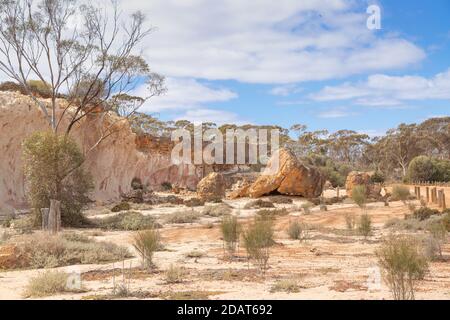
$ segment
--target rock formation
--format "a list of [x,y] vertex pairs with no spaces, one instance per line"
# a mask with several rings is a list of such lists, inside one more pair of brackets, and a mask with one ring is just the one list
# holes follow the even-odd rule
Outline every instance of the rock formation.
[[208,175],[198,183],[197,188],[197,194],[200,199],[207,201],[211,201],[224,198],[225,196],[226,184],[225,179],[222,174],[213,172]]
[[[151,189],[157,188],[164,182],[193,189],[197,184],[200,174],[193,166],[187,165],[180,166],[172,165],[168,146],[160,144],[159,140],[152,144],[152,140],[145,140],[146,144],[132,132],[129,123],[125,120],[118,123],[119,128],[118,132],[108,138],[93,151],[87,155],[85,167],[94,177],[95,189],[91,197],[97,201],[103,202],[119,199],[121,194],[129,192],[131,188],[131,180],[136,177]],[[0,126],[1,130],[0,143],[0,207],[26,207],[26,191],[23,171],[22,154],[22,143],[24,139],[34,132],[40,130],[48,130],[49,126],[40,110],[29,97],[13,92],[0,92]],[[84,150],[89,149],[96,141],[101,124],[98,115],[91,115],[80,122],[72,131],[72,135]],[[65,100],[57,101],[63,106]],[[66,121],[63,121],[62,130]]]

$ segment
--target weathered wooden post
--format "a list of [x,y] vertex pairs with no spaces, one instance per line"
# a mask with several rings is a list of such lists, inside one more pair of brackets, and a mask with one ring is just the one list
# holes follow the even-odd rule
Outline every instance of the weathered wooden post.
[[439,208],[441,208],[443,204],[442,202],[443,194],[443,190],[439,190],[438,193],[438,204]]
[[61,205],[60,201],[56,200],[50,200],[50,207],[48,221],[48,229],[51,233],[55,234],[59,232],[61,229]]
[[426,200],[427,204],[430,203],[430,190],[428,186],[426,188]]
[[43,231],[47,231],[49,228],[49,223],[48,225],[49,217],[49,208],[43,208],[39,211],[41,211],[42,221],[42,229]]
[[442,209],[445,210],[447,209],[446,204],[445,191],[446,190],[442,189]]
[[421,200],[421,189],[419,185],[417,188],[417,199],[420,200]]
[[340,189],[338,185],[337,190],[337,198],[339,201],[340,195]]
[[437,203],[437,192],[435,186],[431,191],[431,193],[432,203],[435,204]]

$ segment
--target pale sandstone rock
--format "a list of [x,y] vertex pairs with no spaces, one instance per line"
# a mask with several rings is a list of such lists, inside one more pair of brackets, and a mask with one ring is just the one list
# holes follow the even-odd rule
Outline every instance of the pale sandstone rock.
[[[175,166],[171,164],[170,154],[165,150],[158,152],[158,144],[148,152],[140,152],[136,145],[136,136],[131,130],[127,121],[121,121],[119,132],[111,136],[92,152],[88,154],[85,167],[93,175],[95,187],[92,198],[98,202],[105,202],[119,199],[121,194],[129,192],[131,188],[131,182],[134,177],[140,178],[143,184],[157,188],[165,181],[182,187],[195,188],[199,180],[199,174],[192,165]],[[0,206],[21,207],[26,206],[26,192],[22,158],[22,141],[34,132],[40,130],[48,130],[49,126],[40,110],[29,97],[13,92],[0,92]],[[93,115],[86,118],[73,129],[72,135],[85,151],[94,144],[99,133],[100,122],[97,115]],[[67,122],[63,121],[61,129],[64,129]],[[63,99],[59,103],[64,104]]]
[[221,199],[225,197],[226,186],[226,182],[224,177],[222,174],[213,172],[208,175],[198,183],[197,188],[197,194],[200,199],[207,201]]

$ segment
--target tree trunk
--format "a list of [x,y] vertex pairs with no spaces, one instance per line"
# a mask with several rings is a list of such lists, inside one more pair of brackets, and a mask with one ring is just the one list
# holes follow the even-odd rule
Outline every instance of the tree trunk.
[[43,208],[41,209],[42,223],[42,230],[45,231],[49,230],[49,208]]
[[50,207],[48,221],[48,230],[53,234],[54,234],[58,233],[61,229],[61,205],[60,201],[56,200],[50,200]]

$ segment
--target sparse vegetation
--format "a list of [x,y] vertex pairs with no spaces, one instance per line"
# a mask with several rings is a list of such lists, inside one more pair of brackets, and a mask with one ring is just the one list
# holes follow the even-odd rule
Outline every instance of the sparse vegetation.
[[128,211],[108,217],[104,217],[95,219],[92,219],[92,223],[100,228],[110,230],[125,230],[130,231],[145,230],[150,228],[157,227],[155,220],[152,216],[142,214],[138,212],[132,211]]
[[434,215],[438,215],[440,212],[437,210],[431,209],[427,207],[422,207],[413,211],[413,216],[414,218],[419,220],[422,221],[429,219],[430,217]]
[[167,284],[175,284],[183,282],[186,273],[184,269],[178,266],[172,265],[171,264],[169,268],[165,273],[165,280]]
[[133,246],[137,251],[140,255],[142,259],[142,263],[143,267],[146,267],[151,270],[154,266],[153,262],[153,258],[154,252],[158,250],[161,246],[161,241],[159,233],[155,230],[151,230],[140,231],[135,234],[133,238]]
[[253,200],[245,204],[244,209],[250,209],[267,208],[275,208],[274,204],[272,202],[260,199],[256,199],[258,200]]
[[165,220],[167,222],[165,223],[178,224],[192,223],[198,220],[201,216],[201,214],[197,212],[192,209],[193,210],[190,210],[175,212],[167,216]]
[[352,200],[362,209],[364,209],[367,201],[367,190],[366,186],[362,185],[358,185],[354,187],[352,191]]
[[362,214],[358,222],[358,230],[360,235],[364,236],[364,238],[366,238],[371,234],[372,228],[372,224],[371,217],[367,214]]
[[411,195],[409,187],[401,185],[394,185],[392,189],[392,200],[395,201],[401,201],[405,203],[406,205],[407,201],[411,198]]
[[288,225],[287,233],[290,239],[303,241],[307,240],[309,231],[309,227],[305,224],[303,224],[298,221],[292,221],[294,222],[290,222],[289,227]]
[[307,215],[311,213],[311,209],[313,206],[313,204],[311,202],[307,201],[301,204],[301,208],[303,209],[305,215]]
[[355,215],[350,213],[346,213],[345,216],[345,220],[347,229],[350,230],[354,230],[354,229],[356,225],[356,217]]
[[429,235],[425,242],[425,247],[426,255],[430,260],[443,259],[442,252],[442,246],[446,243],[448,235],[445,227],[441,220],[440,222],[435,222],[430,224],[427,229],[428,229]]
[[171,183],[169,182],[163,182],[161,185],[162,189],[166,191],[171,191],[172,189],[173,188]]
[[292,204],[293,202],[294,201],[290,198],[285,196],[274,196],[270,197],[270,202],[274,203],[275,204]]
[[24,294],[25,297],[43,297],[73,291],[67,288],[67,283],[69,275],[67,273],[59,271],[48,271],[35,276],[30,279],[25,291]]
[[225,216],[221,222],[221,230],[224,243],[226,249],[231,257],[233,257],[234,253],[239,242],[239,238],[241,230],[240,226],[238,222],[237,217],[233,216]]
[[300,291],[300,289],[296,281],[295,280],[285,279],[286,280],[281,280],[273,284],[273,285],[270,290],[272,293],[277,292],[295,293]]
[[285,216],[289,214],[288,210],[285,208],[278,208],[276,209],[262,209],[257,211],[256,214],[259,216],[264,217],[268,217]]
[[114,213],[123,211],[127,211],[131,209],[131,207],[129,203],[127,202],[121,202],[121,203],[114,206],[111,210],[111,212],[115,212]]
[[268,218],[257,217],[252,225],[245,231],[243,235],[244,243],[249,259],[254,261],[260,271],[265,274],[268,266],[268,262],[270,255],[270,247],[273,247],[274,241],[273,220]]
[[224,203],[220,203],[222,204],[212,205],[207,205],[203,210],[203,215],[214,217],[219,217],[230,214],[232,211],[231,207]]
[[428,263],[426,258],[422,252],[422,248],[417,240],[411,237],[403,236],[390,236],[382,245],[377,252],[379,264],[383,271],[385,280],[390,289],[395,300],[414,300],[417,280],[423,279],[428,269]]

